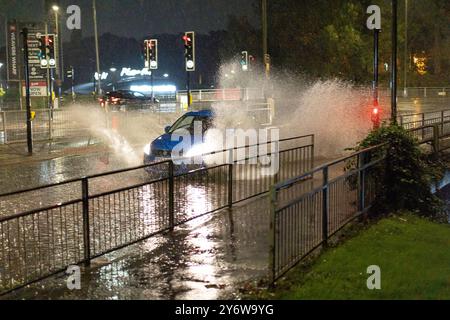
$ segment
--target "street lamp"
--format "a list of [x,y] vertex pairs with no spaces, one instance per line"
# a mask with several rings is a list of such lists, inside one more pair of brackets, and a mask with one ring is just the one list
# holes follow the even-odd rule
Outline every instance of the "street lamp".
[[398,50],[397,46],[398,36],[397,34],[398,30],[398,25],[397,21],[398,15],[398,4],[397,0],[392,0],[392,43],[391,80],[391,119],[392,123],[397,124],[397,71],[398,73],[397,66],[397,56]]
[[57,5],[53,5],[52,8],[53,11],[55,16],[55,31],[56,39],[55,43],[56,47],[55,54],[55,59],[58,63],[56,69],[56,75],[59,81],[58,86],[58,93],[59,99],[62,99],[62,85],[61,81],[63,77],[62,61],[62,57],[60,54],[60,43],[61,43],[62,46],[62,41],[60,42],[59,23],[59,15],[58,17],[59,10],[59,6]]
[[407,81],[409,64],[408,53],[408,0],[405,0],[405,36],[404,57],[404,97],[408,97]]
[[[96,65],[97,73],[100,74],[100,64],[99,45],[98,30],[97,17],[96,0],[93,0],[92,3],[93,16],[94,24],[94,37],[95,41],[96,61]],[[97,93],[100,94],[102,93],[101,85],[101,81],[100,78],[97,82]]]
[[4,64],[0,62],[0,89],[3,89],[3,86],[1,76],[1,70]]

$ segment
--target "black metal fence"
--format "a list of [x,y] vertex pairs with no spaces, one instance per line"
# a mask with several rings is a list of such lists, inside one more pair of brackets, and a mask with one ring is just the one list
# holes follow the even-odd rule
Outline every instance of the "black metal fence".
[[[314,135],[307,135],[283,140],[219,151],[204,156],[224,158],[228,161],[177,174],[177,168],[172,161],[168,161],[76,179],[33,189],[0,195],[0,295],[64,270],[70,265],[88,262],[94,258],[167,231],[196,218],[230,207],[239,202],[265,194],[273,183],[296,176],[313,169],[314,149]],[[268,175],[267,156],[278,155],[279,169]],[[259,150],[269,149],[269,153],[261,152],[254,153],[255,148]]]
[[[275,282],[294,266],[320,247],[326,244],[329,238],[335,234],[350,222],[368,210],[375,199],[373,174],[377,163],[385,159],[380,146],[364,150],[309,171],[294,178],[278,184],[271,188],[270,263],[270,274],[272,283]],[[437,153],[450,148],[450,144],[447,140],[450,136],[450,111],[438,111],[440,112],[415,115],[409,115],[402,117],[400,122],[422,146],[431,145],[431,151]]]
[[[172,122],[181,115],[182,111],[178,103],[162,103],[150,109],[119,112],[103,112],[100,108],[95,106],[90,107],[69,107],[52,110],[50,109],[39,109],[35,111],[35,117],[32,123],[32,132],[34,141],[48,141],[54,139],[69,139],[75,137],[90,137],[102,129],[114,129],[121,133],[125,133],[133,139],[135,136],[140,137],[148,132],[154,123],[162,126]],[[18,110],[16,111],[0,111],[0,144],[9,144],[26,142],[26,112]],[[137,125],[139,130],[135,130]]]
[[382,147],[374,147],[324,165],[309,171],[297,177],[275,185],[271,190],[270,267],[270,273],[272,282],[276,281],[300,261],[311,254],[316,249],[326,244],[329,238],[340,230],[351,221],[367,211],[374,200],[373,169],[376,164],[384,158],[380,151]]

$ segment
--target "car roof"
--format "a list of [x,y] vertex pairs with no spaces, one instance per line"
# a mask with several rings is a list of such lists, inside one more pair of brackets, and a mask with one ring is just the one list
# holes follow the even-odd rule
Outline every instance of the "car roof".
[[192,111],[185,114],[188,116],[205,117],[213,117],[214,115],[212,110],[203,110],[199,111]]

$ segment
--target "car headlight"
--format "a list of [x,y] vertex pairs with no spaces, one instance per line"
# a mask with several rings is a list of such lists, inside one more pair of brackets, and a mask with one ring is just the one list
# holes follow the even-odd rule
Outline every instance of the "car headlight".
[[144,150],[144,154],[148,156],[151,154],[151,145],[149,144],[145,146],[143,152]]

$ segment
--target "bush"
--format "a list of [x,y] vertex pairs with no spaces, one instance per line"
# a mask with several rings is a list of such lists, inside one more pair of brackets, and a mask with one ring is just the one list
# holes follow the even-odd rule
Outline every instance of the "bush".
[[394,124],[392,125],[385,125],[378,129],[371,132],[354,150],[358,151],[366,148],[386,143],[379,151],[386,155],[385,159],[376,165],[373,171],[375,181],[376,197],[374,205],[374,211],[382,213],[386,213],[404,209],[419,213],[426,216],[435,217],[443,211],[443,205],[440,199],[431,193],[431,184],[436,181],[442,178],[444,172],[443,167],[433,156],[426,153],[421,149],[416,139],[412,137],[410,133],[402,127]]

